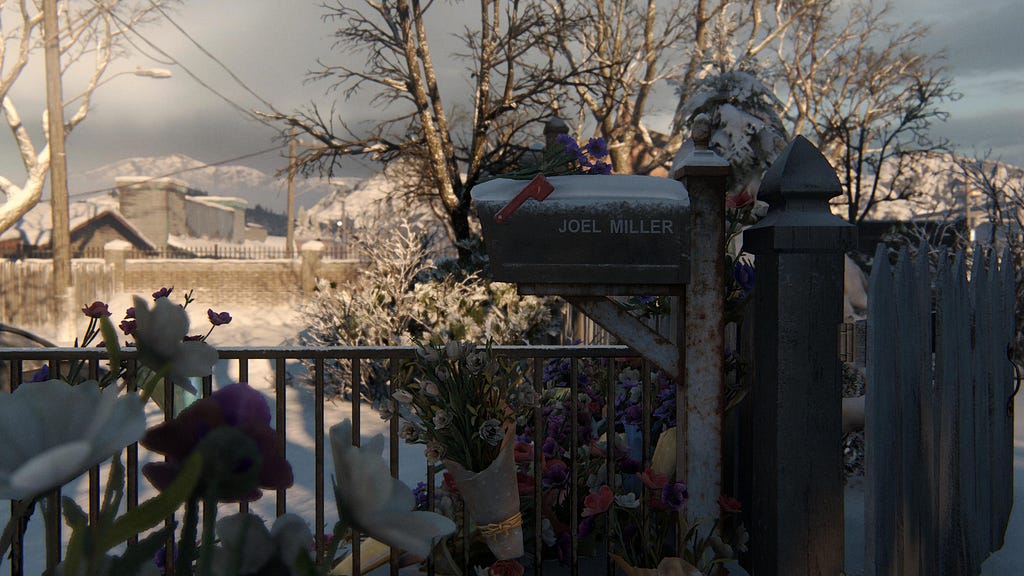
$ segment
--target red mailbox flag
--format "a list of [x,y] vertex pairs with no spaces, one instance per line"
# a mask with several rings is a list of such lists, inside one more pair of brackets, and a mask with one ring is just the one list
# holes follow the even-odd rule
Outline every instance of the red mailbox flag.
[[527,199],[532,198],[540,202],[548,197],[554,188],[546,179],[543,174],[537,174],[517,195],[495,214],[494,219],[498,224],[504,223],[510,215],[518,209]]

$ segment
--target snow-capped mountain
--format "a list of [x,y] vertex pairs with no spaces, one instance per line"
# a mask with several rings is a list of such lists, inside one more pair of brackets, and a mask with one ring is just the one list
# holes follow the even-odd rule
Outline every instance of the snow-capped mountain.
[[[233,196],[247,199],[250,208],[259,205],[280,213],[286,212],[287,184],[285,177],[278,177],[247,166],[231,165],[207,166],[203,162],[181,154],[168,156],[128,158],[68,178],[71,194],[77,194],[114,188],[116,177],[132,176],[153,177],[172,177],[186,182],[191,188],[219,196]],[[351,184],[361,178],[336,178],[330,183],[325,179],[298,177],[296,181],[296,206],[309,208],[330,192],[336,184],[345,183]]]

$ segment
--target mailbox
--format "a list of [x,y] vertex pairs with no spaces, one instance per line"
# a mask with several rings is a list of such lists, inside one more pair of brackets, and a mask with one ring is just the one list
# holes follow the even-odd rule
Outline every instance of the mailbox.
[[473,187],[472,194],[481,223],[494,280],[518,283],[520,292],[528,294],[594,295],[657,295],[678,294],[689,279],[689,233],[690,205],[687,191],[680,182],[663,178],[629,175],[571,175],[550,177],[543,181],[495,179]]

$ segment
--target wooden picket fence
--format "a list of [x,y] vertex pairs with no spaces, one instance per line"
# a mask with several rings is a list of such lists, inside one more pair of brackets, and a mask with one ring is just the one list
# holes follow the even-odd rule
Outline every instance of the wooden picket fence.
[[1014,335],[1014,273],[1009,253],[975,246],[971,265],[966,253],[939,253],[934,272],[924,245],[913,259],[905,249],[893,269],[884,245],[879,245],[870,281],[867,354],[866,441],[866,576],[919,576],[977,574],[989,553],[1001,548],[1012,504],[1013,409],[1014,371],[1007,352]]

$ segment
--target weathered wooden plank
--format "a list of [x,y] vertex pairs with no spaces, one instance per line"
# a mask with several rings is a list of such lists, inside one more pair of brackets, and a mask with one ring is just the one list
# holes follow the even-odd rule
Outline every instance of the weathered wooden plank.
[[976,547],[982,562],[991,550],[991,533],[990,529],[991,509],[990,491],[991,477],[988,455],[991,448],[989,422],[990,415],[991,393],[987,353],[979,344],[984,335],[979,333],[979,328],[990,324],[987,294],[988,278],[984,246],[976,245],[974,251],[971,272],[971,299],[974,309],[974,341],[972,345],[972,361],[974,373],[974,451],[976,480],[975,489],[975,507],[977,515],[976,528],[973,532],[976,539]]
[[965,555],[965,574],[976,574],[981,562],[975,536],[977,519],[975,498],[976,472],[973,455],[975,450],[974,403],[974,392],[972,362],[972,308],[970,302],[970,290],[967,280],[967,258],[963,249],[956,254],[953,269],[954,290],[953,311],[959,328],[955,335],[955,343],[958,389],[958,414],[960,494],[960,534]]
[[964,573],[965,553],[962,538],[960,515],[960,460],[958,423],[959,405],[959,383],[957,377],[957,340],[959,331],[966,328],[959,325],[956,308],[957,304],[956,281],[948,253],[943,248],[938,257],[939,262],[935,284],[935,375],[937,404],[938,447],[937,478],[938,498],[936,516],[938,522],[939,560],[939,575],[944,576],[959,576]]
[[899,558],[902,552],[897,547],[896,514],[901,483],[899,457],[901,444],[892,440],[898,437],[900,427],[897,412],[898,383],[896,376],[897,343],[895,337],[896,303],[893,292],[893,278],[885,245],[880,244],[876,251],[873,268],[869,283],[868,336],[868,352],[865,429],[865,468],[867,487],[865,503],[865,541],[866,545],[865,576],[887,576],[900,573]]
[[917,374],[920,421],[918,454],[923,466],[919,467],[919,476],[922,482],[914,494],[917,498],[920,509],[919,523],[921,528],[921,573],[931,576],[938,576],[940,568],[940,558],[938,506],[939,495],[938,470],[939,463],[938,446],[939,423],[938,396],[934,378],[932,346],[932,315],[933,305],[928,244],[921,242],[912,265],[912,291],[908,296],[912,299],[913,321],[912,329],[916,336],[917,345],[912,368]]
[[[1012,399],[1014,392],[1014,371],[1013,364],[1009,357],[1000,364],[1004,370],[1001,380],[1004,385],[1004,393],[1001,402],[1006,402],[1007,435],[1002,441],[1002,486],[1002,531],[1006,532],[1007,526],[1010,522],[1010,512],[1013,506],[1014,496],[1014,406]],[[1014,268],[1014,257],[1008,246],[1002,253],[1002,263],[998,272],[1002,278],[1002,312],[1000,316],[1004,322],[1004,334],[1008,347],[1014,346],[1017,335],[1017,272]]]
[[1012,289],[1014,281],[1011,255],[1008,247],[1002,254],[1000,265],[994,249],[988,266],[992,272],[992,335],[993,339],[991,352],[992,362],[992,492],[993,505],[992,544],[995,550],[1002,547],[1013,501],[1013,421],[1008,401],[1013,392],[1012,383],[1013,379],[1010,361],[1007,356],[1007,349],[1013,340],[1014,296]]
[[921,385],[918,359],[923,345],[915,303],[918,297],[912,261],[908,250],[904,248],[900,252],[895,271],[897,364],[898,392],[897,411],[899,420],[900,458],[902,469],[897,530],[902,542],[902,567],[899,573],[905,576],[916,576],[924,574],[922,521],[925,514],[923,503],[926,497],[924,466],[921,438]]
[[1001,381],[1002,365],[1005,361],[1005,350],[1006,344],[1001,328],[1003,322],[999,315],[1002,311],[1001,294],[999,286],[1001,278],[998,272],[998,252],[994,249],[990,249],[988,259],[988,271],[985,288],[986,308],[988,315],[982,328],[978,344],[981,352],[986,359],[987,384],[990,398],[988,424],[989,446],[988,459],[990,476],[987,496],[990,513],[990,547],[993,551],[1001,548],[1003,543],[1002,480],[1002,459],[1001,440],[1005,434],[1006,427],[1003,383]]

